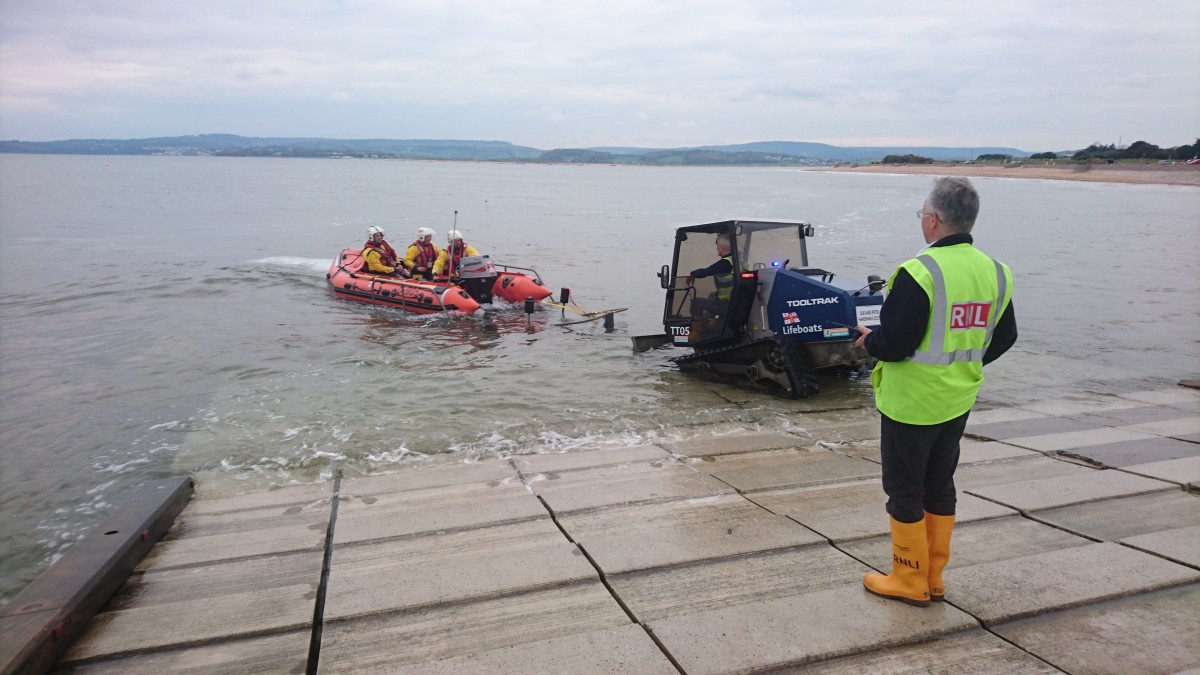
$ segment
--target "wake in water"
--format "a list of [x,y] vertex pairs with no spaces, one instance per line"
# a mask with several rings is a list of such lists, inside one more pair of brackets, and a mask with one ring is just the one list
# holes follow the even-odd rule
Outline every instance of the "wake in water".
[[273,256],[253,261],[250,263],[259,268],[265,267],[269,268],[273,267],[306,271],[316,273],[322,278],[328,270],[332,259],[321,259],[292,256]]

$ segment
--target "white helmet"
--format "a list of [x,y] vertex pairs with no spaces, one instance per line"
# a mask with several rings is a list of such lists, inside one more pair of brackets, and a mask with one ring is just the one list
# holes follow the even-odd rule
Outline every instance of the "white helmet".
[[433,236],[437,234],[432,228],[422,227],[417,229],[417,236],[418,240],[423,240],[427,236]]
[[385,235],[383,228],[372,226],[367,229],[368,239],[373,238],[374,234]]
[[452,244],[456,240],[460,240],[464,239],[462,233],[458,230],[450,230],[447,234],[447,241]]

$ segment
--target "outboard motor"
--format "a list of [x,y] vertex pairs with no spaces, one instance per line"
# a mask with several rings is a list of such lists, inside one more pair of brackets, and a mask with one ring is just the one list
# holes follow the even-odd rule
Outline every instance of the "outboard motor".
[[469,295],[482,304],[491,304],[493,300],[493,288],[498,276],[494,265],[487,255],[465,257],[461,259],[459,269],[459,286],[466,290]]

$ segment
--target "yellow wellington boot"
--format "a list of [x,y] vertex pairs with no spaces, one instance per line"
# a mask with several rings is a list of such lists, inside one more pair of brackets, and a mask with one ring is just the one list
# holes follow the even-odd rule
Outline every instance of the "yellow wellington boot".
[[863,584],[869,592],[882,597],[899,600],[911,605],[924,607],[930,605],[929,580],[929,556],[925,520],[914,523],[902,523],[890,517],[893,562],[891,574],[869,573],[863,576]]
[[955,520],[955,515],[943,516],[925,512],[924,520],[926,529],[929,555],[929,590],[931,602],[944,602],[944,585],[942,577],[942,573],[950,557],[950,542]]

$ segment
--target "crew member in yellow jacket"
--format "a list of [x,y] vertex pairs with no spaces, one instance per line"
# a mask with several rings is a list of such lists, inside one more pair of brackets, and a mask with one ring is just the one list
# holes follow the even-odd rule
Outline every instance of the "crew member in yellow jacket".
[[409,277],[408,273],[402,266],[395,251],[384,239],[385,233],[383,229],[375,226],[368,228],[368,239],[363,248],[361,254],[365,264],[359,272],[392,276]]
[[959,443],[983,379],[983,367],[1006,352],[1018,337],[1012,300],[1013,280],[1009,267],[974,248],[971,233],[979,208],[979,195],[966,178],[938,178],[918,215],[927,247],[899,267],[888,282],[889,294],[880,312],[880,326],[872,332],[862,325],[857,343],[878,361],[871,378],[881,420],[882,485],[887,497],[893,555],[891,574],[868,573],[863,580],[867,592],[918,606],[944,600],[943,570],[949,559],[956,504],[953,476],[959,459]]
[[433,266],[442,251],[431,240],[436,233],[431,228],[423,227],[417,229],[417,239],[408,247],[404,260],[404,266],[414,278],[433,279]]
[[434,276],[446,276],[457,279],[462,258],[480,255],[478,251],[465,243],[461,232],[457,230],[450,230],[447,234],[448,247],[441,251],[433,267]]

